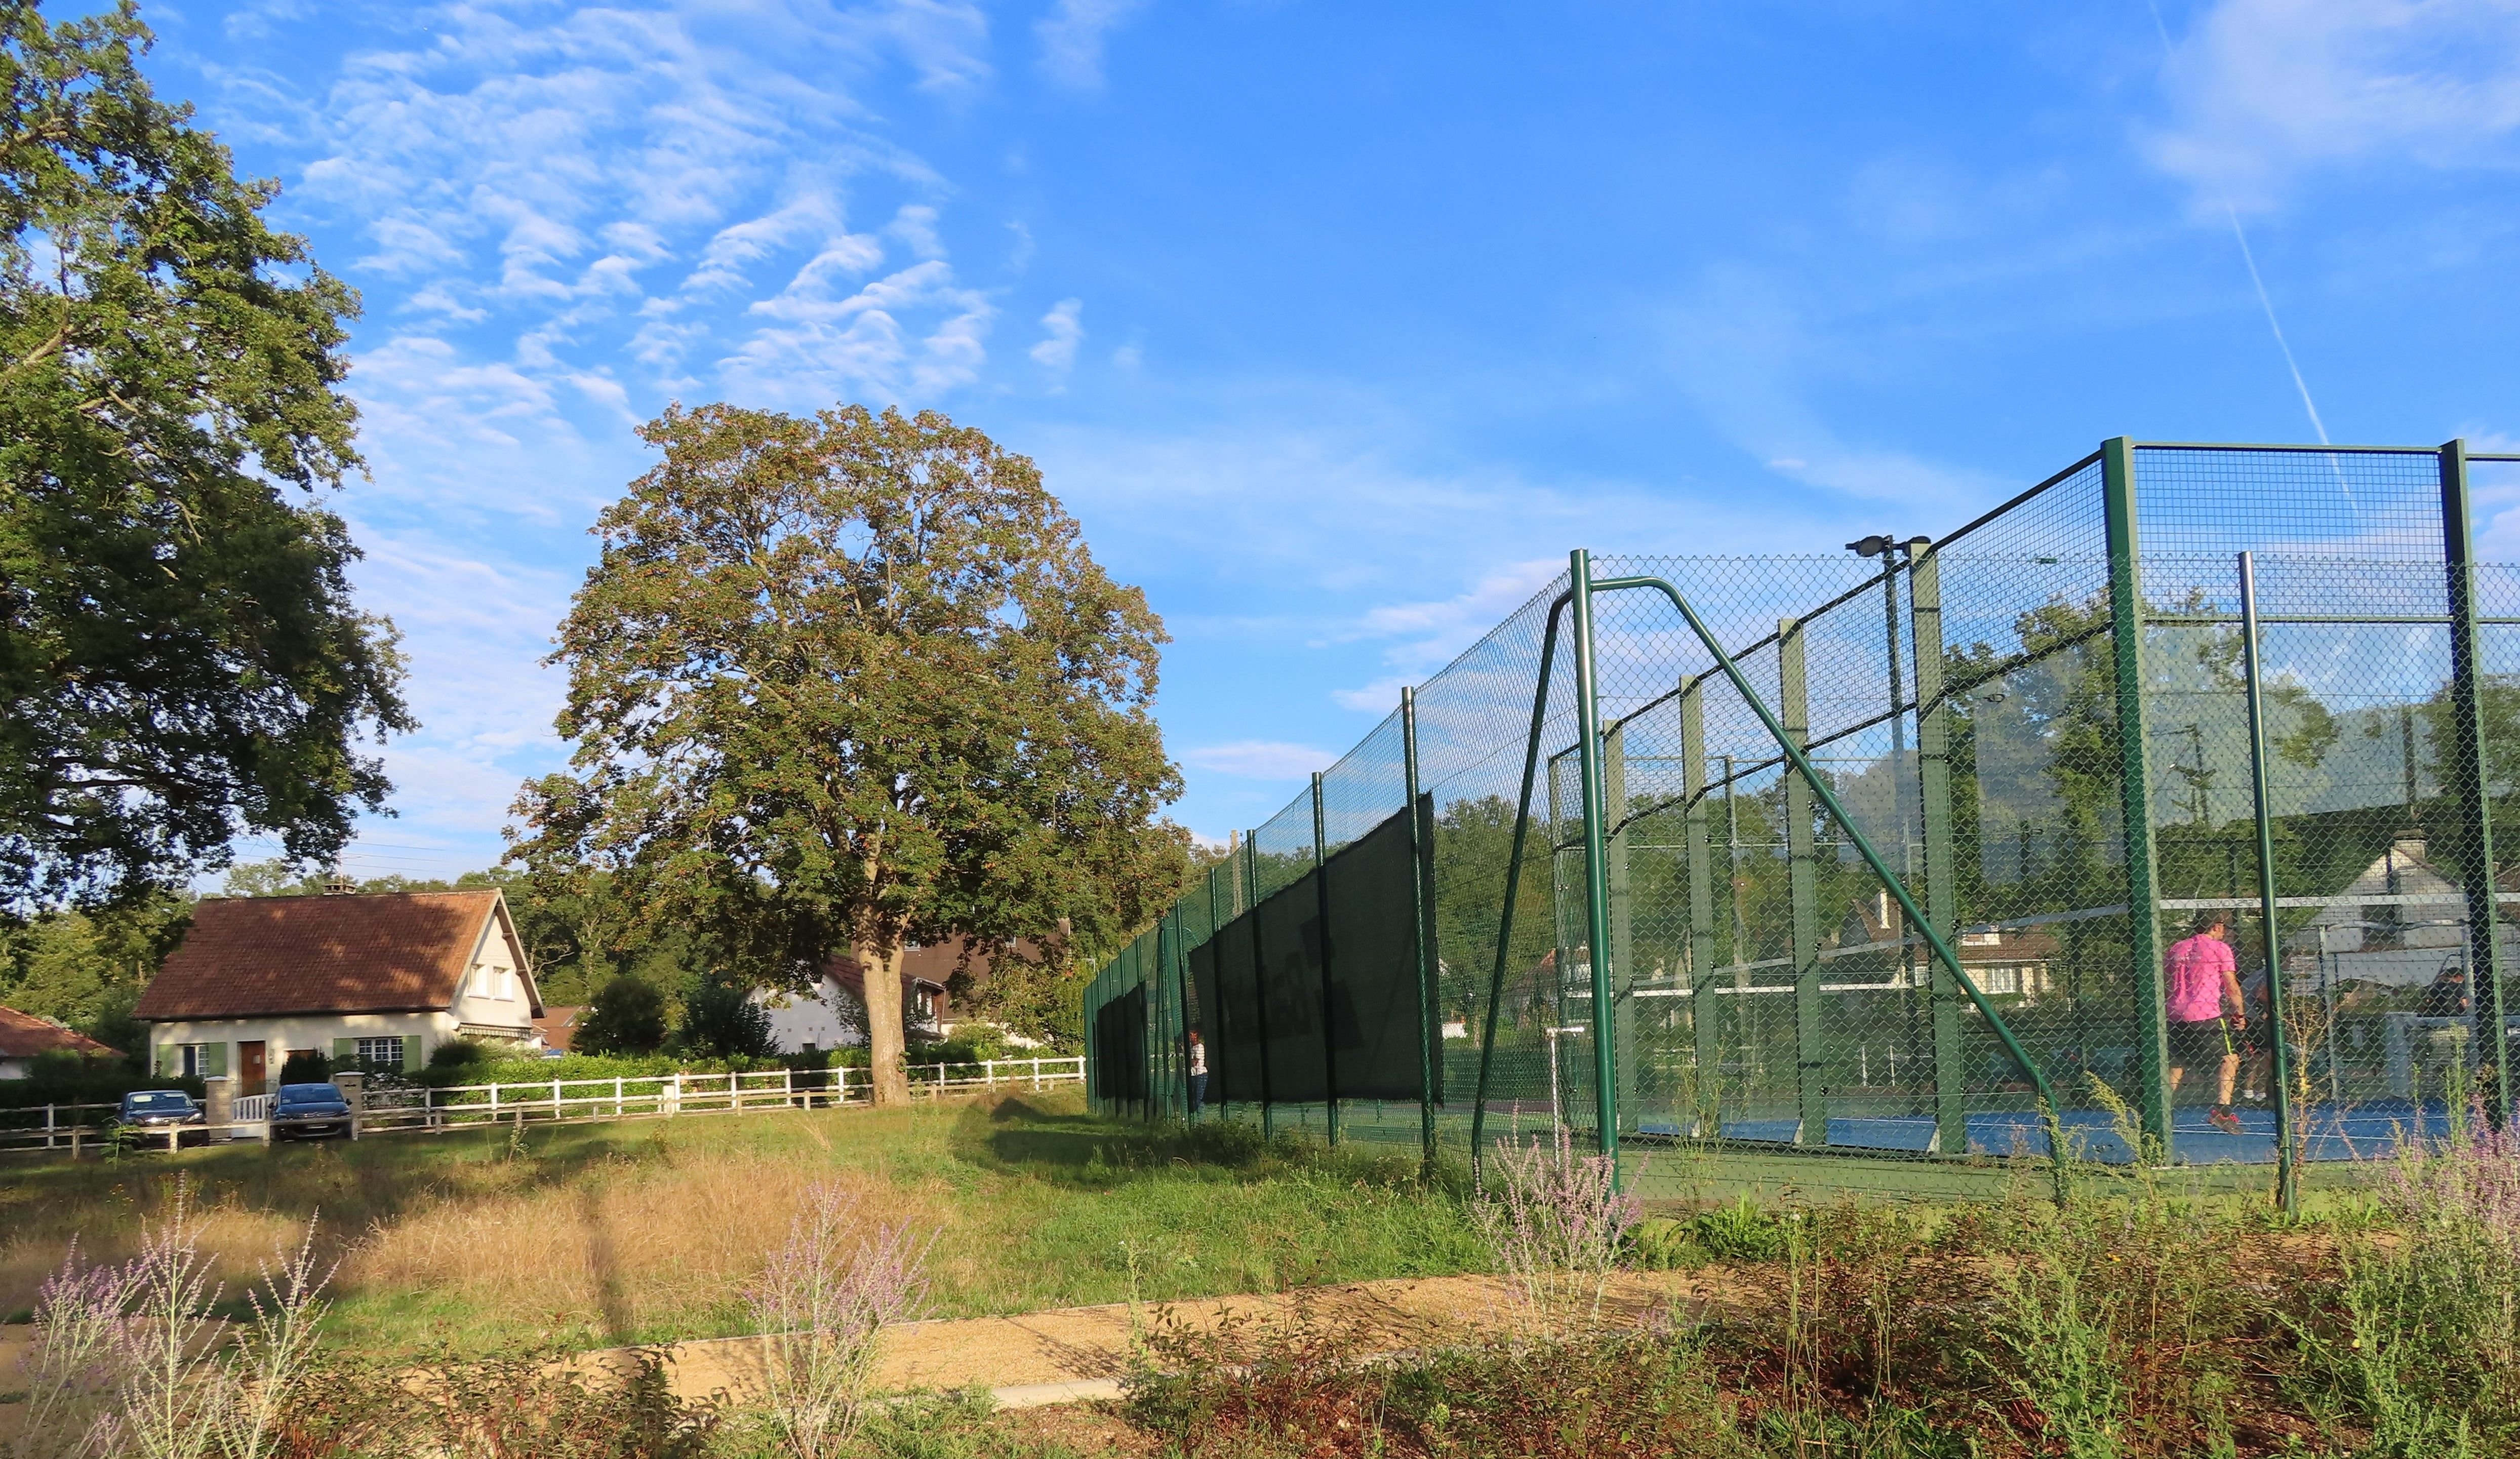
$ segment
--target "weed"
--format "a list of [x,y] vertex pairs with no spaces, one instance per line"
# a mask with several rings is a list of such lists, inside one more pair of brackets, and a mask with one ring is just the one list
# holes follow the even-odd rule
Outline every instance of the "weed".
[[788,1238],[744,1294],[758,1330],[767,1342],[763,1420],[778,1446],[794,1459],[833,1459],[848,1441],[862,1414],[882,1327],[908,1315],[924,1298],[923,1268],[935,1237],[915,1238],[907,1221],[882,1221],[855,1194],[829,1183],[813,1188]]
[[1617,1191],[1613,1159],[1576,1154],[1570,1132],[1560,1126],[1552,1145],[1536,1139],[1521,1147],[1502,1147],[1490,1160],[1489,1199],[1476,1208],[1481,1226],[1495,1248],[1500,1268],[1518,1288],[1532,1312],[1550,1327],[1597,1324],[1601,1301],[1641,1208],[1634,1195]]

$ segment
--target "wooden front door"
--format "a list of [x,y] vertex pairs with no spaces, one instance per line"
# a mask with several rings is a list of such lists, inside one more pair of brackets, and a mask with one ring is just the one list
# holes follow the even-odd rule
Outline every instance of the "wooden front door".
[[239,1093],[245,1095],[258,1095],[266,1092],[266,1044],[262,1041],[246,1041],[240,1043]]

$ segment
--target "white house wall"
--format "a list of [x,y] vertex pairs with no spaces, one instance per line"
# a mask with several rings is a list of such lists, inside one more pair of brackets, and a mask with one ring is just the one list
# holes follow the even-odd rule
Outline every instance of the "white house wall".
[[[419,1063],[425,1063],[428,1053],[456,1035],[456,1020],[446,1013],[419,1013],[285,1016],[257,1019],[181,1021],[150,1025],[150,1070],[164,1068],[165,1050],[192,1044],[226,1044],[226,1068],[233,1073],[241,1068],[236,1044],[260,1040],[266,1044],[266,1076],[275,1081],[290,1051],[311,1050],[330,1057],[336,1039],[420,1035]],[[407,1068],[419,1067],[407,1060]]]
[[808,1045],[825,1050],[865,1045],[868,1039],[857,1000],[827,976],[811,993],[757,990],[750,997],[769,1014],[771,1037],[782,1052],[796,1053]]
[[[529,988],[501,917],[495,911],[485,922],[472,953],[467,973],[453,1005],[455,1021],[473,1027],[514,1030],[513,1037],[530,1038],[532,1008]],[[487,989],[492,980],[488,975],[497,975],[496,981],[508,991],[505,998],[489,995]]]

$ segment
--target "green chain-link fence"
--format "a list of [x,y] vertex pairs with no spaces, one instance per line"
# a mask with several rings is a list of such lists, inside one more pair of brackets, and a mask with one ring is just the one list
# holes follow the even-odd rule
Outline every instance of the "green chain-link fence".
[[1154,1117],[1237,1118],[1457,1152],[1565,1125],[1605,1148],[1672,1145],[1944,1160],[2051,1153],[2044,1105],[2086,1156],[2126,1161],[2115,1097],[2168,1158],[2197,1163],[2344,1160],[2435,1132],[2471,1090],[2499,1118],[2505,926],[2520,890],[2492,843],[2520,837],[2520,567],[2476,563],[2471,497],[2520,486],[2520,458],[2443,449],[2170,445],[2118,441],[1944,537],[1869,536],[1840,559],[1591,558],[1588,554],[1405,703],[1094,979],[1085,994],[1093,1098]]

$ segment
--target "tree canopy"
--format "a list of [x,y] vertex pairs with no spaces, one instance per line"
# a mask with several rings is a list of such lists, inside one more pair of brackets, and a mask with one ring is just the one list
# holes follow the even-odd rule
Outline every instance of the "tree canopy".
[[559,730],[575,744],[572,771],[528,785],[518,808],[527,827],[516,854],[527,864],[599,870],[650,924],[691,927],[716,969],[748,984],[804,988],[842,953],[865,966],[877,1098],[906,1098],[897,977],[902,949],[966,935],[987,944],[1027,936],[1050,946],[1115,945],[1176,893],[1186,864],[1186,834],[1154,817],[1180,787],[1149,713],[1163,630],[1140,592],[1106,576],[1030,461],[937,414],[840,406],[808,419],[715,405],[669,411],[642,431],[664,458],[599,521],[603,549],[562,626],[555,659],[571,676]]
[[0,4],[0,904],[114,900],[224,864],[239,832],[276,836],[293,861],[327,861],[347,842],[356,809],[381,807],[388,785],[377,760],[354,751],[363,733],[408,730],[391,626],[354,609],[345,570],[357,555],[343,524],[313,495],[358,466],[342,347],[356,296],[262,216],[277,187],[237,177],[227,149],[154,93],[136,66],[150,39],[128,1],[107,14],[56,25],[22,0]]

